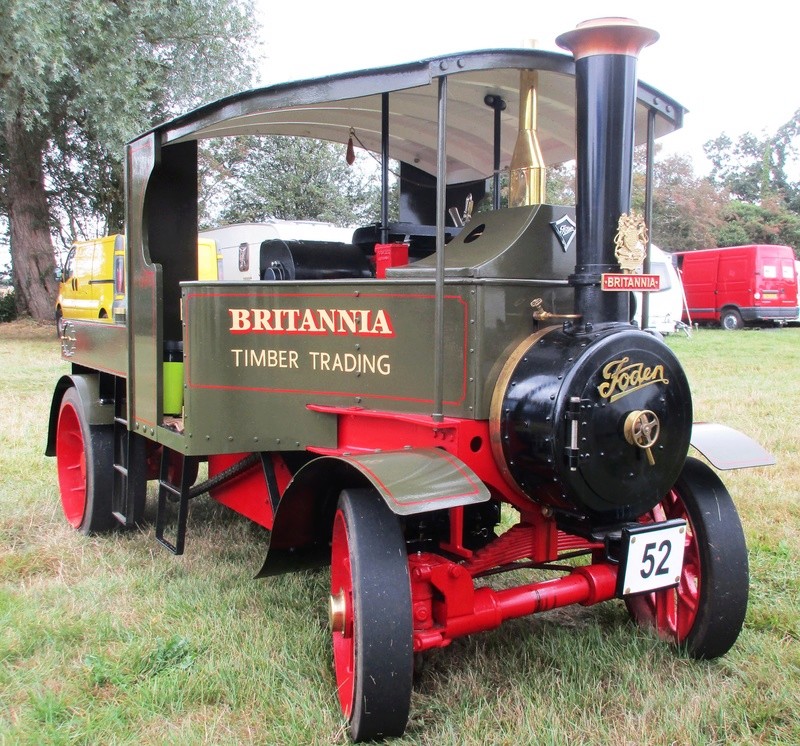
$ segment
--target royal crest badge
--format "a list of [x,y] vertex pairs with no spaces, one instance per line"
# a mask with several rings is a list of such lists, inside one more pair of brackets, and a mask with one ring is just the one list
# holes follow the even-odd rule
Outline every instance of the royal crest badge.
[[646,254],[647,236],[647,228],[643,216],[632,210],[630,214],[624,213],[619,217],[618,229],[614,239],[615,247],[615,255],[623,272],[632,273],[641,268]]

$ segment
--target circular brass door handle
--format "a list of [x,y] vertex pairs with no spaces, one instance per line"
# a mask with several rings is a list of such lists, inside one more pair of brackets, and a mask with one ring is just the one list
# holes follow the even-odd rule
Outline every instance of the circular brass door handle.
[[655,462],[651,448],[657,442],[660,432],[660,422],[656,414],[650,410],[634,410],[627,415],[624,425],[624,435],[627,442],[645,450],[649,464],[654,466]]

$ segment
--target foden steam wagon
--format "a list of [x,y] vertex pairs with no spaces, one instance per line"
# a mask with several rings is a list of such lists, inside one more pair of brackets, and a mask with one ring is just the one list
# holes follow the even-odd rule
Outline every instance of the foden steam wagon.
[[[701,659],[722,655],[733,645],[744,621],[748,590],[747,550],[735,506],[714,470],[688,453],[690,444],[720,469],[769,464],[771,457],[749,438],[721,425],[692,425],[692,398],[683,369],[661,338],[630,324],[629,291],[647,289],[647,218],[630,210],[634,145],[645,144],[651,161],[655,138],[682,126],[682,106],[636,79],[636,57],[658,35],[628,19],[603,19],[582,24],[557,40],[571,55],[525,49],[479,51],[249,91],[212,103],[147,132],[127,145],[127,313],[124,324],[65,319],[60,345],[72,372],[58,381],[52,403],[47,454],[55,456],[63,511],[75,529],[88,534],[135,525],[143,515],[148,480],[158,480],[155,538],[175,555],[183,552],[189,504],[205,493],[264,528],[268,550],[259,576],[330,564],[329,612],[338,699],[355,741],[402,734],[409,715],[414,657],[513,618],[568,605],[623,599],[634,619]],[[198,143],[204,139],[244,135],[312,137],[373,152],[382,165],[383,203],[379,221],[355,229],[351,242],[264,240],[257,281],[198,281]],[[577,208],[544,203],[545,167],[576,160]],[[522,568],[552,571],[552,577],[498,590],[488,580],[500,572]],[[389,216],[389,185],[397,171],[400,214]],[[507,531],[499,529],[502,504],[519,518]]]

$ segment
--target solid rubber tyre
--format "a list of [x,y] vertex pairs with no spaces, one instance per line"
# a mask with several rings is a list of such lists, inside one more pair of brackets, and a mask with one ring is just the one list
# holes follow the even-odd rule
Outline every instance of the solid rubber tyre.
[[725,309],[721,315],[720,320],[720,324],[723,329],[730,330],[738,330],[744,328],[744,323],[741,314],[735,309]]
[[113,428],[109,425],[89,425],[83,404],[76,388],[69,388],[65,392],[60,405],[56,438],[56,455],[59,489],[64,515],[69,523],[84,534],[101,533],[111,529],[118,524],[112,514],[113,466]]
[[680,518],[687,520],[684,561],[680,582],[677,587],[625,598],[631,617],[640,624],[655,628],[659,636],[685,649],[689,656],[700,659],[712,659],[725,654],[735,642],[743,626],[748,600],[749,572],[746,542],[739,517],[730,494],[710,467],[694,458],[688,458],[676,484],[662,502],[640,520],[645,523]]
[[408,720],[413,678],[412,622],[410,585],[406,547],[398,519],[373,489],[342,491],[334,520],[331,550],[331,596],[343,598],[345,608],[343,630],[332,632],[337,691],[342,710],[349,723],[351,736],[354,741],[365,741],[403,735]]

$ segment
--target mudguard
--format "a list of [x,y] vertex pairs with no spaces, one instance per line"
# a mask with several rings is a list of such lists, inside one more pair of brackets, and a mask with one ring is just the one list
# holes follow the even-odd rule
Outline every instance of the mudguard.
[[286,571],[325,565],[329,562],[331,528],[339,494],[343,488],[372,487],[396,515],[404,516],[488,501],[490,497],[489,490],[466,464],[448,452],[438,449],[420,449],[340,456],[326,456],[311,461],[297,472],[280,500],[271,533],[267,557],[257,577],[279,574]]
[[114,412],[113,402],[102,403],[99,392],[99,376],[95,374],[73,374],[62,376],[56,385],[51,403],[47,441],[45,455],[50,456],[55,456],[55,445],[58,417],[62,399],[65,391],[69,388],[74,387],[80,397],[89,425],[108,425],[113,424]]
[[710,462],[714,467],[720,470],[728,470],[773,465],[777,462],[775,458],[753,439],[739,431],[721,424],[701,422],[693,424],[690,444]]

